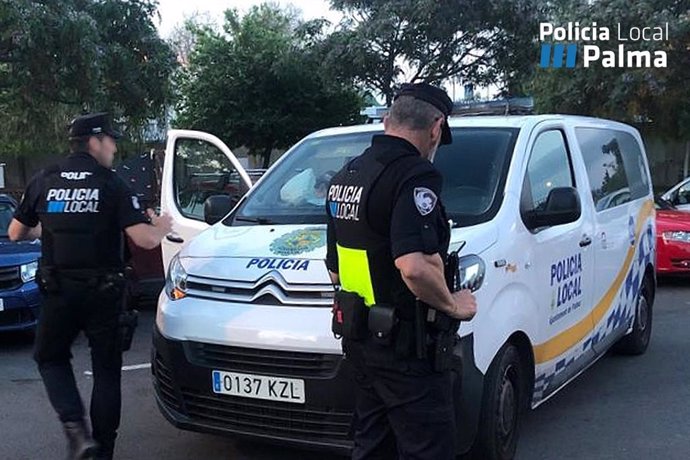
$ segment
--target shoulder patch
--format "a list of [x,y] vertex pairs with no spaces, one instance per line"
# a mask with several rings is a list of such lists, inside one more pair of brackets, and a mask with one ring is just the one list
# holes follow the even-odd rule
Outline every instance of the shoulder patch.
[[425,216],[431,213],[434,209],[438,200],[436,194],[431,190],[425,187],[415,187],[414,190],[414,201],[417,208],[421,215]]

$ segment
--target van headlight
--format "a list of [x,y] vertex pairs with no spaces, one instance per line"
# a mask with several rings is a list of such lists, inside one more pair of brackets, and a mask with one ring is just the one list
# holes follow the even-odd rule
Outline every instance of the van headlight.
[[166,279],[165,289],[166,293],[171,300],[178,300],[186,297],[187,283],[187,275],[179,259],[177,255],[171,260]]
[[460,289],[469,289],[474,292],[478,290],[483,284],[485,273],[485,263],[478,255],[467,255],[459,258],[458,261],[458,265],[457,284]]
[[30,263],[21,265],[20,268],[20,273],[22,281],[26,283],[35,279],[38,267],[38,263],[39,262],[35,261]]

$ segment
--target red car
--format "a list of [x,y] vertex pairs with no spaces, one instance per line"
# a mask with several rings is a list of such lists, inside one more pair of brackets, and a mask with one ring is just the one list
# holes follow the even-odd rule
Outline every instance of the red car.
[[655,203],[657,211],[656,217],[657,245],[657,273],[661,275],[668,274],[690,274],[690,212],[680,211],[668,202],[662,199],[657,199]]

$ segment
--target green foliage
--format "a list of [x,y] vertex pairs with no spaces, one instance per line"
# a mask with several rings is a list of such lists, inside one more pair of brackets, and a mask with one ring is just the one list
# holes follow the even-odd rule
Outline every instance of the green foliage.
[[542,3],[534,0],[331,0],[332,6],[346,15],[338,30],[330,37],[331,49],[328,66],[340,67],[366,87],[381,93],[389,105],[397,84],[404,81],[439,83],[450,78],[477,84],[500,84],[507,93],[513,91],[515,75],[525,71],[536,52],[534,38]]
[[328,71],[323,65],[322,46],[325,21],[302,22],[292,13],[269,3],[253,8],[242,18],[233,10],[226,11],[223,34],[207,28],[198,28],[196,46],[189,57],[189,64],[182,74],[179,88],[180,98],[176,125],[184,128],[199,129],[216,134],[232,147],[246,146],[252,154],[261,155],[267,167],[272,149],[288,147],[305,135],[317,129],[355,121],[360,107],[360,97],[350,82]]
[[539,111],[590,115],[616,119],[631,123],[642,123],[643,127],[670,138],[685,139],[690,138],[690,87],[687,83],[690,64],[690,13],[687,2],[675,0],[637,0],[633,2],[622,0],[598,0],[590,2],[582,0],[567,0],[558,4],[551,14],[554,24],[566,24],[576,17],[581,25],[588,25],[594,22],[611,30],[609,43],[596,43],[603,49],[616,50],[618,43],[616,25],[620,22],[624,31],[631,27],[660,26],[669,23],[669,41],[630,43],[625,46],[629,50],[665,50],[667,54],[667,68],[604,68],[598,63],[586,68],[579,66],[574,69],[537,69],[529,85]]
[[175,58],[167,44],[159,38],[152,20],[157,8],[156,0],[133,0],[113,1],[79,0],[44,1],[34,0],[0,0],[0,138],[0,154],[24,154],[53,150],[63,150],[66,143],[66,127],[72,117],[83,110],[109,110],[118,118],[124,117],[128,134],[136,139],[147,119],[161,116],[171,95],[170,75],[175,67]]

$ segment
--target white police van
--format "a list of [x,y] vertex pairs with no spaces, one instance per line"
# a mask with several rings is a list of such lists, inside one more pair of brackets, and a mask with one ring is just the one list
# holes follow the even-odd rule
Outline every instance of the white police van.
[[[456,353],[464,358],[463,377],[455,382],[459,417],[458,444],[462,452],[474,447],[487,459],[512,458],[524,408],[539,406],[613,347],[625,353],[642,354],[649,345],[655,287],[655,232],[652,187],[642,140],[635,128],[608,120],[558,115],[522,116],[451,117],[454,143],[440,148],[434,162],[445,178],[442,198],[453,225],[451,250],[465,243],[461,252],[464,280],[477,288],[478,312],[474,319],[461,325]],[[327,129],[308,136],[290,149],[243,198],[250,182],[231,153],[219,140],[205,133],[174,131],[169,134],[161,207],[173,215],[175,233],[164,244],[165,259],[170,263],[165,291],[160,296],[154,334],[153,369],[157,401],[164,415],[179,428],[345,451],[350,445],[350,419],[354,393],[339,342],[330,332],[332,288],[325,265],[326,237],[324,221],[325,183],[346,161],[362,153],[382,124]],[[203,218],[220,221],[208,228]]]

